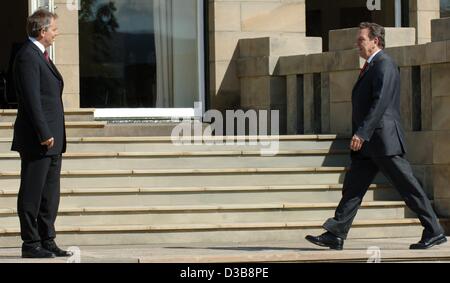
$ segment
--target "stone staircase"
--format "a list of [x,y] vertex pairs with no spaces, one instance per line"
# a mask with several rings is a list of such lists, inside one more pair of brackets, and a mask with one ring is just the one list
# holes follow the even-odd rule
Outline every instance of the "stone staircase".
[[[126,136],[112,135],[115,130],[108,130],[109,124],[93,120],[93,110],[67,111],[68,139],[68,152],[64,155],[61,181],[62,185],[60,211],[57,221],[58,242],[64,245],[115,245],[136,244],[243,243],[289,241],[302,241],[305,234],[320,233],[323,221],[332,215],[341,195],[342,184],[348,161],[347,138],[328,135],[279,136],[279,154],[275,156],[261,156],[261,145],[251,143],[253,137],[212,137],[202,143],[189,139],[180,145],[173,144],[169,136],[156,136],[134,135]],[[366,196],[350,235],[354,238],[419,237],[422,230],[417,218],[410,218],[410,213],[398,196],[382,176],[378,176]],[[0,247],[16,247],[20,245],[19,228],[16,206],[20,172],[20,160],[17,154],[9,151],[14,111],[0,111]],[[152,132],[144,128],[153,125],[138,125],[140,134]],[[274,142],[276,138],[265,138]]]

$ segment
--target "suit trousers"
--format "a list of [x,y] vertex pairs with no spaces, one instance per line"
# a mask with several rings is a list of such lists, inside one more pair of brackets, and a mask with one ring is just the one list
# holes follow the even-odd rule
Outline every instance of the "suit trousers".
[[42,241],[54,239],[56,235],[54,224],[57,216],[60,198],[60,177],[62,157],[58,155],[34,158],[21,155],[21,180],[18,198],[18,212],[20,221],[21,233],[21,237],[25,245],[35,245]]
[[424,236],[435,236],[444,232],[433,209],[430,201],[424,192],[419,182],[413,174],[412,169],[409,163],[402,155],[378,157],[365,157],[360,154],[354,154],[351,163],[349,170],[346,174],[343,186],[342,198],[335,212],[335,217],[327,220],[323,226],[326,230],[339,237],[346,239],[353,221],[362,202],[363,198],[378,172],[381,171],[390,182],[397,190],[407,205],[418,217],[424,229]]

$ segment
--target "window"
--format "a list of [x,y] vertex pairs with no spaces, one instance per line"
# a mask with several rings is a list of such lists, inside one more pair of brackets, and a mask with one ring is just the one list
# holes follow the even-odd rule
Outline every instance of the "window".
[[450,17],[450,0],[440,0],[440,14],[441,18]]
[[194,101],[199,101],[201,68],[201,57],[199,52],[202,48],[199,38],[203,32],[198,23],[203,20],[200,0],[82,0],[79,15],[80,69],[80,87],[81,107],[110,108],[194,108]]

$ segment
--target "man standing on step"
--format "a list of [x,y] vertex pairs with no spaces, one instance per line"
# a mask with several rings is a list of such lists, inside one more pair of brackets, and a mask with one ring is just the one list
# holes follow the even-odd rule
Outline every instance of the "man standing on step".
[[18,112],[14,128],[14,136],[11,150],[20,152],[21,162],[21,180],[18,198],[18,211],[21,229],[22,247],[22,258],[49,258],[57,256],[71,256],[70,252],[59,249],[54,240],[56,236],[54,226],[59,205],[60,193],[61,154],[66,150],[66,139],[62,98],[63,84],[63,78],[50,59],[46,49],[52,45],[58,33],[56,22],[57,15],[45,10],[38,10],[27,19],[27,26],[28,40],[17,54],[13,69],[14,82],[18,99]]
[[353,135],[350,146],[351,151],[351,164],[344,181],[342,198],[335,212],[335,217],[327,220],[323,226],[327,232],[319,236],[306,236],[307,240],[317,245],[339,250],[343,249],[343,245],[364,196],[377,173],[381,171],[398,191],[409,208],[417,214],[424,229],[421,240],[417,243],[411,245],[409,249],[426,249],[446,242],[446,237],[430,202],[418,181],[414,176],[410,165],[404,157],[405,151],[404,133],[401,126],[400,109],[400,79],[399,68],[395,63],[383,50],[385,46],[385,31],[383,27],[374,23],[360,23],[357,44],[361,56],[366,62],[353,89],[352,96],[352,121]]

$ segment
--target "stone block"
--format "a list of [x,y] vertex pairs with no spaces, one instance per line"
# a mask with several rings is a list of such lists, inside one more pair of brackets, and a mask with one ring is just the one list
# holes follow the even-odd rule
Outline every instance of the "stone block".
[[[356,28],[352,28],[335,30],[331,30],[329,33],[329,51],[348,50],[357,48],[356,46],[357,36],[359,29],[357,26]],[[414,45],[416,41],[415,32],[415,28],[385,28],[385,39],[386,47],[392,47],[401,46]]]
[[323,57],[325,57],[324,61],[324,69],[331,72],[332,71],[355,70],[359,69],[364,65],[364,60],[359,56],[359,52],[355,49],[353,50],[348,50],[331,52]]
[[346,71],[334,72],[330,73],[330,102],[351,102],[352,90],[357,80],[359,75],[359,71]]
[[445,96],[447,97],[433,97],[432,102],[432,120],[433,130],[440,131],[446,130],[450,130],[450,96]]
[[279,77],[274,76],[270,77],[270,104],[271,106],[276,105],[281,105],[280,107],[286,108],[286,77]]
[[437,215],[441,218],[450,218],[450,198],[440,198],[434,200],[434,205]]
[[413,174],[418,180],[424,190],[424,191],[429,199],[434,199],[434,194],[433,183],[432,172],[433,166],[431,165],[412,165]]
[[427,45],[423,44],[424,45],[418,45],[405,47],[405,66],[414,66],[419,65],[426,64],[427,60],[426,53],[426,49]]
[[355,27],[356,28],[351,28],[334,30],[330,30],[329,33],[329,51],[335,51],[342,50],[355,49],[356,47],[357,33],[358,35],[359,28]]
[[241,11],[239,2],[220,2],[216,1],[210,5],[210,9],[214,10],[212,12],[214,16],[214,31],[241,31]]
[[54,62],[55,64],[74,65],[79,65],[79,47],[78,34],[62,34],[57,37],[55,43],[55,55]]
[[309,73],[319,73],[325,71],[325,59],[326,57],[321,53],[319,54],[311,54],[306,56],[305,63],[305,71]]
[[271,87],[270,82],[270,76],[262,76],[260,77],[255,77],[241,78],[241,106],[245,107],[248,106],[254,106],[254,105],[266,107],[270,107],[271,103],[270,96]]
[[[437,131],[439,132],[434,132],[433,137],[433,163],[436,164],[450,164],[450,131]],[[450,186],[449,189],[450,191]]]
[[241,23],[242,31],[266,31],[289,32],[306,32],[306,18],[305,5],[304,1],[274,2],[263,2],[259,1],[255,2],[250,2],[246,1],[241,3]]
[[278,57],[273,57],[265,56],[263,57],[250,57],[237,60],[238,66],[238,76],[241,77],[268,76],[273,74],[278,62]]
[[331,103],[330,108],[330,128],[332,133],[346,135],[351,135],[352,131],[351,114],[352,116],[352,107],[351,102],[334,102],[336,103]]
[[62,97],[64,106],[65,109],[69,109],[80,108],[80,97],[79,93],[64,93]]
[[429,164],[429,165],[433,164],[433,155],[431,154],[433,151],[433,143],[431,140],[432,136],[432,132],[406,132],[406,137],[407,151],[408,149],[407,156],[408,160],[413,164],[422,165]]
[[210,59],[212,61],[223,61],[227,60],[236,59],[239,57],[238,41],[243,36],[238,32],[217,32],[213,33],[210,33],[211,38],[210,51],[211,56]]
[[79,28],[78,20],[79,22],[78,14],[78,10],[76,9],[68,9],[67,4],[66,6],[67,1],[63,1],[63,3],[56,3],[55,1],[55,6],[57,7],[56,12],[58,16],[58,18],[57,23],[60,35],[63,34],[78,34],[79,32]]
[[282,34],[282,35],[270,37],[251,39],[243,39],[239,41],[240,57],[280,56],[285,56],[305,54],[320,53],[322,52],[322,39],[317,37],[306,37],[298,34],[291,35]]
[[440,41],[442,42],[432,42],[427,44],[426,47],[426,53],[425,51],[426,56],[426,60],[427,64],[434,64],[443,63],[447,62],[447,56],[446,52],[447,50],[447,46],[445,41]]
[[434,42],[441,41],[450,40],[450,18],[443,18],[441,19],[435,19],[431,20],[431,31],[432,41]]
[[300,74],[304,74],[306,71],[305,64],[306,56],[304,55],[299,55],[295,56],[284,56],[279,58],[278,76],[279,75],[287,75]]
[[240,58],[251,57],[255,57],[270,56],[271,54],[271,38],[269,37],[262,37],[264,38],[243,39],[239,40],[239,50]]
[[235,60],[230,61],[226,61],[210,62],[210,88],[211,108],[220,110],[231,109],[235,109],[240,107],[240,82],[237,76],[237,65]]
[[78,93],[80,92],[79,79],[80,78],[79,73],[79,65],[57,65],[58,71],[60,72],[64,79],[65,84],[64,85],[64,93]]
[[234,60],[230,61],[219,61],[210,63],[210,77],[211,75],[210,82],[211,82],[210,87],[211,90],[216,91],[222,90],[223,91],[239,91],[239,78],[237,75],[237,62]]
[[409,55],[408,48],[404,47],[393,47],[391,48],[386,48],[385,51],[394,61],[399,67],[411,66],[408,64],[411,60],[408,59]]
[[447,64],[437,64],[431,65],[431,76],[432,96],[435,97],[446,96],[450,96],[450,80],[445,78],[450,78],[450,63],[445,63]]
[[433,166],[433,175],[434,193],[434,197],[435,199],[444,198],[450,198],[450,166],[448,165],[437,165]]
[[407,46],[414,45],[416,42],[416,32],[415,28],[385,28],[385,35],[386,47],[392,47]]
[[273,105],[286,105],[286,77],[278,77],[262,76],[260,77],[247,77],[241,79],[241,88],[242,92],[241,99],[241,104],[246,107],[251,106],[258,106],[262,107],[267,108]]
[[431,42],[431,20],[440,18],[440,14],[439,10],[434,10],[436,11],[419,11],[415,13],[415,17],[417,17],[417,25],[414,26],[417,28],[417,40],[418,44],[422,44],[426,43]]
[[424,11],[439,11],[440,7],[440,1],[438,0],[411,0],[410,2],[409,0],[410,10],[413,11],[419,11],[417,10]]
[[306,37],[301,35],[293,34],[295,35],[282,34],[284,35],[271,39],[271,56],[285,56],[307,54],[313,54],[322,52],[322,38],[318,37]]

